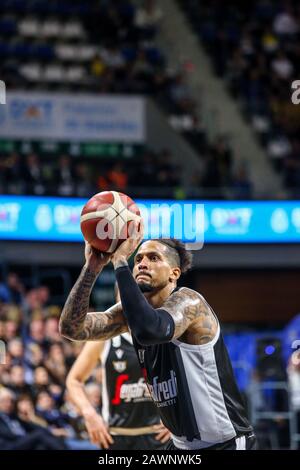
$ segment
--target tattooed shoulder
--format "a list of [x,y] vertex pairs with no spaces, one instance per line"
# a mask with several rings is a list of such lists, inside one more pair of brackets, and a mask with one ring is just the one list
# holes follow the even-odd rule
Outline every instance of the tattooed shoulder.
[[182,287],[171,295],[164,304],[163,308],[169,312],[173,318],[175,326],[174,338],[177,338],[189,344],[204,344],[212,340],[217,332],[218,324],[217,320],[212,310],[202,295],[195,291],[186,287]]

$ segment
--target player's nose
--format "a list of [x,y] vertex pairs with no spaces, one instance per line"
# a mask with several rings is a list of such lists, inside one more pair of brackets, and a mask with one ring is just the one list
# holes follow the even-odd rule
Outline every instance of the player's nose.
[[140,271],[149,269],[148,268],[148,266],[146,261],[144,257],[138,264],[138,270]]

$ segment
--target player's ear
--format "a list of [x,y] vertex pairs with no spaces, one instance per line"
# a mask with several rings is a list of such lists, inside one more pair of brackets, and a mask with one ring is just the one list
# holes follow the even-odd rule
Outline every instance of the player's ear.
[[170,281],[177,281],[179,278],[181,274],[181,271],[179,267],[176,267],[172,268],[171,276],[170,277]]

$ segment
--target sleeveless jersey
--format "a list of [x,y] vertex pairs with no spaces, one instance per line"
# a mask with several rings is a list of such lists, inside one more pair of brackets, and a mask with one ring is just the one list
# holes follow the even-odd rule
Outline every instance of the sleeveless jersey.
[[171,432],[173,441],[176,447],[183,449],[197,449],[226,441],[252,431],[234,375],[228,353],[218,324],[217,333],[212,341],[203,345],[191,345],[174,340],[168,343],[148,346],[141,345],[133,338],[134,345],[152,397],[158,409],[162,421]]
[[132,344],[132,339],[129,333],[126,333],[105,342],[104,348],[101,356],[101,360],[104,372],[103,377],[102,410],[102,415],[106,422],[111,426],[117,427],[136,428],[160,423],[159,415],[153,402],[141,371],[134,348]]

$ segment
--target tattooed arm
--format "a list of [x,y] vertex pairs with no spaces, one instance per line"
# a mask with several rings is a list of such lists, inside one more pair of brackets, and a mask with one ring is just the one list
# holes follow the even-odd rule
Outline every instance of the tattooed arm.
[[105,312],[92,313],[88,313],[90,295],[94,284],[98,276],[104,267],[110,260],[110,255],[104,255],[96,251],[87,243],[85,252],[86,262],[77,281],[71,291],[64,306],[61,316],[59,327],[61,335],[73,340],[81,341],[92,340],[106,340],[122,333],[128,331],[127,324],[122,312],[122,308],[120,303],[116,304]]
[[166,310],[171,316],[175,324],[175,328],[173,336],[174,339],[179,339],[185,343],[199,345],[208,343],[210,341],[214,338],[218,327],[217,321],[209,306],[200,294],[191,289],[184,287],[175,292],[166,300],[162,306],[162,309]]

